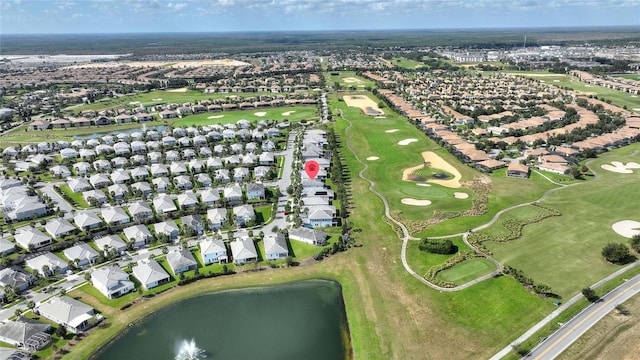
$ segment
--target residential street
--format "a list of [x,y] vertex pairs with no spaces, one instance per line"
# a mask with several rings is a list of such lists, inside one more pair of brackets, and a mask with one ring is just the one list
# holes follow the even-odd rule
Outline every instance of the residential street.
[[40,190],[45,194],[50,197],[60,210],[64,212],[64,219],[71,219],[73,216],[73,207],[56,192],[53,187],[56,185],[61,185],[65,183],[63,182],[58,183],[44,182],[37,183],[41,185]]

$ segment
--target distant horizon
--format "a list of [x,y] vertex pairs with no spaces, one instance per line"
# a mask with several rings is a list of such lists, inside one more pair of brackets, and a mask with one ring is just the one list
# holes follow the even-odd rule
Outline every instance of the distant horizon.
[[282,34],[289,33],[293,34],[304,33],[316,34],[317,33],[368,33],[383,32],[387,33],[398,32],[432,32],[436,33],[447,32],[488,32],[492,31],[501,32],[526,30],[534,32],[544,32],[556,30],[563,30],[584,31],[606,29],[617,29],[626,30],[640,29],[640,25],[597,25],[595,26],[552,26],[530,27],[491,27],[433,28],[402,28],[394,29],[388,28],[372,29],[335,29],[323,30],[319,29],[295,30],[264,30],[228,31],[224,30],[214,31],[167,31],[145,32],[121,32],[67,33],[0,33],[0,37],[5,36],[66,36],[70,35],[79,36],[106,35],[161,35],[184,34]]
[[587,2],[572,0],[422,0],[293,0],[85,0],[81,1],[3,0],[0,4],[0,35],[91,34],[114,34],[283,32],[437,30],[567,28],[588,28],[640,26],[640,0],[602,0]]

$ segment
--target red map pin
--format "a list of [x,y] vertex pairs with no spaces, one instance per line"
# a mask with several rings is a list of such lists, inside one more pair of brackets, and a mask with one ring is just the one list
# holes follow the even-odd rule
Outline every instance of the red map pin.
[[319,165],[316,161],[312,160],[310,160],[305,163],[305,170],[310,179],[314,179],[317,175],[319,171]]

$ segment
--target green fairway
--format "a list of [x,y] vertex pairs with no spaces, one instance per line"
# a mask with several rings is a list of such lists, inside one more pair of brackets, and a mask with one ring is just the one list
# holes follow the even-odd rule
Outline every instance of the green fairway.
[[376,84],[372,81],[360,76],[357,76],[355,72],[351,71],[339,71],[337,75],[333,75],[334,71],[325,73],[325,80],[328,85],[333,86],[337,83],[341,89],[360,90],[364,90],[368,88],[374,88]]
[[262,120],[270,120],[298,122],[303,120],[314,121],[320,119],[316,105],[310,105],[308,106],[295,106],[271,108],[244,110],[239,110],[220,112],[213,112],[187,116],[181,119],[178,119],[173,122],[173,126],[198,126],[216,124],[234,123],[241,119],[245,119],[254,122]]
[[[448,259],[454,256],[454,254],[447,254],[449,255],[429,253],[418,248],[420,241],[410,241],[407,248],[407,261],[414,271],[423,277],[431,267],[444,263]],[[459,238],[450,239],[458,248],[458,252],[465,251],[470,251],[471,249],[463,242],[462,237],[457,237]]]
[[640,81],[640,74],[615,74],[617,75],[614,75],[612,76],[628,79]]
[[392,64],[401,68],[408,69],[417,69],[423,67],[425,67],[425,65],[419,62],[402,57],[395,57],[390,60]]
[[[636,144],[607,153],[589,163],[589,167],[597,174],[597,178],[592,181],[558,190],[548,195],[542,204],[560,211],[562,215],[558,217],[551,217],[534,224],[524,226],[522,238],[505,243],[488,242],[484,244],[493,252],[496,259],[504,264],[517,268],[536,281],[549,285],[554,292],[564,297],[569,297],[621,267],[606,262],[602,257],[601,252],[603,246],[610,242],[619,242],[628,243],[627,239],[615,233],[611,228],[612,223],[623,220],[640,220],[637,209],[640,202],[640,192],[637,187],[640,180],[640,171],[636,170],[633,174],[620,174],[603,170],[600,165],[614,161],[628,162],[638,160],[637,152],[640,148],[640,144]],[[501,234],[499,222],[485,232],[494,235]],[[510,212],[504,216],[515,216]]]
[[451,268],[438,273],[437,277],[442,280],[459,285],[466,283],[479,277],[490,273],[496,270],[496,264],[485,258],[476,258],[472,259],[466,260],[456,265]]

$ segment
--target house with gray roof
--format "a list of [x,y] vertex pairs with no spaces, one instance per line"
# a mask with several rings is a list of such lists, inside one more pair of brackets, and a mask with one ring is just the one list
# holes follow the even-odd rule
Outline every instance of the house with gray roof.
[[197,193],[200,197],[202,203],[209,207],[215,206],[217,205],[219,200],[220,200],[220,196],[218,191],[219,190],[210,188],[205,188],[207,189],[201,189],[197,191]]
[[191,252],[187,249],[175,249],[166,254],[166,259],[168,264],[171,269],[175,275],[188,271],[193,270],[197,268],[197,263]]
[[288,246],[286,239],[284,235],[280,233],[275,234],[270,234],[264,237],[263,243],[264,241],[265,256],[267,260],[275,260],[285,258],[289,256]]
[[245,238],[236,239],[230,243],[230,245],[234,263],[239,265],[244,264],[248,262],[253,262],[258,260],[258,253],[253,240],[247,237],[243,237]]
[[74,233],[78,230],[70,222],[63,218],[54,218],[47,221],[45,225],[45,231],[49,234],[54,238],[60,238]]
[[197,214],[193,214],[180,217],[182,229],[190,231],[195,234],[202,234],[204,230],[204,226],[203,221],[201,215]]
[[95,189],[105,188],[111,184],[111,181],[107,175],[100,173],[92,175],[89,179],[89,181],[94,188]]
[[[22,317],[15,319],[0,323],[0,341],[4,342],[17,347],[30,351],[37,351],[47,346],[51,341],[51,337],[49,333],[51,330],[51,325],[34,320]],[[4,357],[0,351],[0,359],[12,360],[31,359],[31,354],[27,357],[15,356]]]
[[50,168],[50,173],[54,176],[61,178],[66,178],[70,176],[71,176],[71,172],[67,166],[61,165],[56,165]]
[[19,293],[24,291],[30,288],[33,283],[36,279],[33,275],[19,268],[8,267],[0,270],[0,286],[4,287],[9,286],[13,288]]
[[319,246],[324,246],[326,243],[327,234],[321,231],[302,227],[294,229],[290,229],[288,232],[290,240],[294,240],[303,242],[309,244]]
[[246,189],[247,199],[250,200],[261,200],[265,199],[265,188],[263,184],[259,183],[249,183],[246,185]]
[[64,256],[68,259],[73,262],[79,267],[84,267],[95,263],[98,257],[99,253],[86,243],[78,243],[71,247],[64,250],[63,251]]
[[16,251],[15,250],[15,244],[2,237],[0,237],[0,256],[5,256],[11,254]]
[[153,177],[155,178],[169,175],[169,171],[165,164],[153,163],[155,164],[151,164],[151,166],[150,170]]
[[130,203],[127,210],[132,217],[134,221],[143,221],[152,217],[153,217],[153,211],[148,203],[140,200]]
[[117,235],[108,235],[103,237],[95,239],[94,242],[97,248],[104,252],[106,256],[108,251],[114,249],[117,253],[122,254],[127,248],[127,244]]
[[163,234],[167,236],[169,240],[173,240],[177,238],[180,234],[180,230],[178,226],[174,220],[168,220],[170,221],[165,221],[154,224],[154,229],[155,233],[159,235]]
[[103,223],[102,221],[96,213],[88,211],[78,211],[73,219],[77,227],[82,231],[86,231],[100,227]]
[[[63,274],[68,270],[70,270],[69,264],[59,257],[54,254],[50,252],[45,252],[40,255],[32,258],[27,259],[25,262],[28,267],[33,270],[39,272],[43,276],[48,276],[56,272]],[[46,266],[49,270],[45,273],[43,269]]]
[[199,246],[202,258],[204,264],[207,265],[214,263],[226,263],[228,259],[227,251],[225,243],[220,239],[215,239],[208,237],[204,240],[199,242]]
[[87,330],[90,326],[95,312],[92,307],[67,296],[54,296],[35,308],[34,312],[58,324],[62,325],[72,332],[77,333]]
[[133,248],[138,248],[142,247],[153,240],[153,236],[147,227],[143,225],[133,225],[123,229],[123,233],[128,242],[132,244]]
[[177,211],[177,208],[171,196],[165,194],[161,194],[153,199],[153,206],[157,214],[166,214]]
[[234,181],[238,182],[242,182],[244,180],[248,179],[250,175],[250,172],[248,168],[242,167],[237,167],[233,169],[233,175]]
[[103,204],[107,202],[108,202],[108,198],[106,196],[103,191],[98,189],[99,190],[90,190],[82,192],[83,199],[88,203],[91,203],[91,199],[95,199],[95,202],[96,200],[98,204]]
[[105,222],[110,225],[116,225],[125,224],[131,221],[130,217],[121,207],[115,206],[117,207],[108,207],[101,210],[101,215]]
[[131,188],[142,193],[143,196],[147,196],[151,194],[152,193],[152,189],[149,183],[145,181],[140,182],[132,183]]
[[129,275],[119,267],[116,264],[95,269],[91,274],[91,282],[93,286],[109,299],[114,299],[126,294],[135,290],[134,282],[130,280]]
[[175,187],[178,189],[185,190],[189,190],[193,188],[193,184],[192,184],[190,176],[184,175],[178,175],[180,176],[175,176],[173,180],[174,180]]
[[216,230],[222,228],[227,221],[227,210],[224,208],[213,208],[207,210],[207,217],[209,228],[212,230]]
[[30,226],[19,228],[18,232],[15,234],[14,239],[19,246],[28,251],[35,250],[48,245],[52,243],[51,238],[46,235],[38,229]]
[[235,223],[239,227],[243,227],[248,226],[248,224],[256,220],[256,217],[253,205],[249,204],[237,206],[232,209]]
[[225,203],[229,204],[230,205],[238,204],[242,203],[242,196],[243,194],[242,189],[239,185],[235,184],[234,185],[230,185],[225,187],[223,190],[223,195]]
[[156,260],[149,258],[138,260],[136,265],[131,268],[134,276],[142,285],[147,290],[168,283],[171,279],[169,274],[158,264]]
[[228,169],[217,169],[214,174],[214,179],[218,182],[223,183],[227,183],[231,180]]
[[[92,169],[91,165],[87,162],[80,162],[73,164],[72,168],[76,174],[77,175],[82,176],[86,175],[90,173]],[[88,182],[87,180],[87,184],[89,184]]]
[[172,175],[174,175],[174,176],[183,174],[187,173],[187,168],[185,163],[181,161],[175,161],[170,164],[169,169]]
[[115,169],[111,174],[111,179],[114,184],[125,184],[129,182],[130,182],[131,178],[128,171],[127,171],[123,169]]
[[196,194],[192,191],[186,191],[178,195],[177,199],[178,205],[179,205],[181,209],[190,209],[195,208],[198,204],[198,200]]

